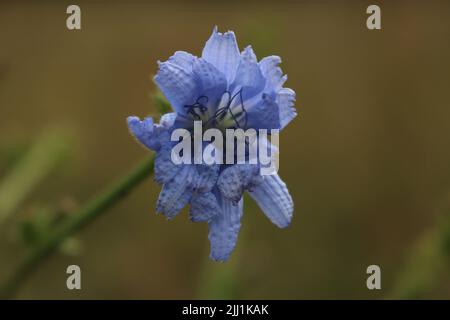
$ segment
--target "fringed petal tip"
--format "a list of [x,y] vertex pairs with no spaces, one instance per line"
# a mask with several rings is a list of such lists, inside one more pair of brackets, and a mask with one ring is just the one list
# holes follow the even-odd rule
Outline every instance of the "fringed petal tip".
[[213,30],[213,31],[209,39],[208,39],[202,52],[202,57],[207,61],[216,67],[219,71],[223,73],[230,84],[233,79],[240,60],[240,55],[238,46],[234,32],[230,31],[223,33],[218,32],[217,25]]
[[154,123],[152,118],[148,117],[141,121],[138,117],[134,116],[127,117],[127,122],[130,133],[141,143],[148,148],[153,150],[157,147],[154,140],[154,129],[153,127]]
[[295,91],[289,88],[281,88],[277,94],[276,101],[279,106],[280,112],[279,111],[281,128],[282,129],[285,127],[297,116],[297,112],[294,106],[296,101],[296,95]]
[[136,132],[140,132],[141,129],[144,129],[144,126],[147,126],[147,129],[152,129],[153,123],[153,119],[150,117],[143,119],[145,120],[140,120],[140,118],[136,116],[130,116],[126,118],[127,122],[127,123],[130,130],[133,134]]
[[257,63],[257,58],[255,53],[251,45],[247,45],[249,46],[245,47],[241,54],[242,59],[246,61],[248,61],[253,63]]
[[235,39],[236,39],[234,31],[230,30],[228,30],[224,32],[220,32],[218,27],[216,24],[213,28],[211,35],[212,38],[212,36],[216,36],[233,37]]

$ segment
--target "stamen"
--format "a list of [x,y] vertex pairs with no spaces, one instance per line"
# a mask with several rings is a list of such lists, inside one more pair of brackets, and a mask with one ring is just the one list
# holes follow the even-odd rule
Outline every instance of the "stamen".
[[[247,112],[244,105],[242,95],[242,88],[236,93],[232,97],[230,91],[225,91],[222,97],[226,94],[229,96],[227,104],[223,107],[217,109],[213,116],[208,119],[205,124],[208,124],[211,120],[215,124],[217,124],[217,121],[223,120],[228,112],[229,112],[231,116],[237,127],[238,128],[242,128],[238,121],[237,117],[244,114],[244,124],[243,126],[244,130],[247,126],[248,118]],[[242,111],[235,115],[231,109],[231,105],[233,101],[237,97],[239,97]]]
[[[184,105],[184,108],[187,108],[187,114],[190,114],[195,118],[200,120],[201,118],[199,114],[194,110],[197,108],[198,108],[203,115],[206,111],[207,109],[208,108],[204,105],[207,104],[209,100],[208,97],[203,95],[203,96],[198,97],[195,103],[191,105]],[[204,104],[200,101],[203,100],[204,100]]]

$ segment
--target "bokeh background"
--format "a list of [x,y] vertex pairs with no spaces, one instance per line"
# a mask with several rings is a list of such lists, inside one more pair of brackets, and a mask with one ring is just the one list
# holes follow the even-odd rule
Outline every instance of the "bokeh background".
[[[28,2],[2,1],[0,11],[0,208],[9,212],[0,222],[0,282],[6,279],[33,245],[27,229],[45,224],[49,216],[69,214],[113,180],[129,171],[144,156],[150,154],[130,137],[124,119],[129,115],[158,114],[152,95],[156,89],[150,78],[157,70],[156,60],[165,60],[178,49],[199,55],[215,24],[222,31],[235,30],[241,50],[251,43],[259,59],[272,53],[283,57],[282,70],[290,76],[286,85],[296,91],[299,116],[280,134],[280,174],[287,184],[295,202],[294,220],[288,229],[278,230],[247,198],[238,247],[226,265],[208,261],[207,224],[191,224],[185,210],[172,222],[154,214],[159,187],[151,178],[134,190],[128,197],[77,234],[60,251],[45,261],[22,286],[15,298],[158,299],[227,298],[264,299],[377,299],[389,296],[401,276],[414,283],[416,274],[405,271],[427,234],[436,230],[450,207],[450,76],[450,1],[376,1],[382,11],[382,31],[371,31],[366,28],[366,9],[373,1],[245,1],[225,1],[97,2],[77,1],[82,13],[82,31],[68,31],[65,26],[67,1]],[[447,255],[434,262],[436,255],[426,253],[416,265],[440,265],[427,276],[434,280],[416,297],[450,299],[450,276]],[[66,288],[66,266],[77,263],[82,269],[82,291],[71,291]],[[366,287],[366,268],[373,263],[382,267],[382,290],[369,291]]]

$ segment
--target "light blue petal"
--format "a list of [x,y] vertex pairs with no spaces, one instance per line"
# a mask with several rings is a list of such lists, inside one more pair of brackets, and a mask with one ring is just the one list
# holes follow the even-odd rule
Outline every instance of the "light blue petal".
[[169,129],[173,126],[176,119],[177,115],[174,111],[173,113],[167,113],[161,116],[159,124],[163,127],[167,129]]
[[253,190],[249,192],[250,196],[255,200],[258,205],[269,219],[276,225],[281,228],[285,228],[290,224],[293,214],[293,201],[285,184],[276,173],[273,175],[269,175],[263,176],[263,182],[253,188]]
[[202,96],[206,96],[208,100],[207,104],[209,110],[215,111],[219,100],[227,88],[227,81],[223,73],[220,71],[210,63],[204,59],[200,58],[196,59],[193,65],[193,72],[196,77],[197,81],[199,85],[199,91]]
[[188,186],[188,180],[192,170],[191,166],[185,165],[179,172],[172,180],[164,184],[159,196],[157,204],[157,212],[163,213],[168,219],[172,219],[189,201],[192,195],[192,190]]
[[127,121],[130,132],[144,145],[152,150],[157,151],[160,149],[162,144],[167,144],[170,140],[170,136],[169,132],[173,125],[176,117],[176,113],[167,113],[161,117],[159,124],[155,124],[152,118],[148,117],[141,121],[138,117],[132,116],[128,117]]
[[161,147],[157,153],[155,158],[154,169],[154,176],[155,180],[160,184],[167,183],[173,179],[183,167],[183,165],[175,165],[171,158],[171,151],[172,149],[169,143]]
[[230,87],[230,92],[235,93],[241,89],[244,102],[258,94],[262,93],[265,86],[266,81],[261,71],[259,66],[255,55],[251,47],[249,46],[242,51],[241,60],[237,69],[236,76],[233,82]]
[[264,91],[271,94],[275,92],[275,101],[278,105],[280,110],[280,128],[283,129],[297,114],[295,108],[293,108],[295,100],[295,92],[288,88],[281,88],[287,79],[286,75],[283,76],[282,70],[278,66],[281,62],[281,58],[277,56],[269,56],[261,60],[259,64],[262,72],[267,81],[266,87]]
[[219,196],[219,201],[221,208],[220,212],[209,222],[209,238],[211,249],[210,258],[215,261],[227,261],[236,244],[241,223],[240,221],[243,214],[243,202],[242,198],[236,206],[230,201]]
[[183,106],[193,104],[199,95],[196,81],[192,73],[175,64],[168,62],[164,62],[159,64],[159,70],[154,79],[160,89],[170,103],[173,109],[178,113],[184,114],[186,110]]
[[259,63],[260,68],[264,77],[266,78],[267,82],[265,91],[267,92],[271,91],[278,92],[281,88],[284,83],[287,79],[287,77],[283,75],[281,68],[277,66],[281,63],[281,58],[277,56],[269,56],[262,59]]
[[297,116],[296,110],[293,106],[295,101],[296,95],[292,89],[288,88],[281,88],[277,94],[276,101],[279,107],[280,111],[280,124],[282,129],[291,121]]
[[220,165],[213,165],[199,164],[197,165],[191,165],[194,169],[190,176],[189,185],[194,191],[201,192],[207,192],[211,191],[216,184],[219,175]]
[[247,108],[247,127],[256,129],[254,130],[263,129],[280,129],[280,110],[278,104],[268,95],[264,93],[258,103],[250,108]]
[[260,182],[259,169],[259,165],[247,164],[238,164],[230,166],[222,171],[217,182],[217,186],[224,198],[229,200],[236,204],[241,200],[243,193],[246,189],[250,189]]
[[138,117],[132,116],[127,118],[128,127],[131,133],[137,138],[140,143],[153,150],[157,150],[160,146],[158,138],[156,133],[154,130],[154,126],[153,119],[150,117],[145,118],[142,122]]
[[171,56],[167,61],[178,66],[184,69],[189,72],[192,72],[192,69],[193,63],[196,58],[195,56],[191,54],[184,51],[176,51],[173,56]]
[[206,192],[208,193],[203,193],[193,197],[191,201],[190,213],[190,217],[193,222],[206,222],[208,221],[220,212],[220,208],[215,195],[211,192]]
[[203,58],[214,66],[225,75],[228,83],[231,83],[235,76],[240,59],[240,55],[239,50],[234,33],[229,31],[224,34],[217,32],[217,27],[215,27],[211,36],[206,43],[202,53],[202,58]]

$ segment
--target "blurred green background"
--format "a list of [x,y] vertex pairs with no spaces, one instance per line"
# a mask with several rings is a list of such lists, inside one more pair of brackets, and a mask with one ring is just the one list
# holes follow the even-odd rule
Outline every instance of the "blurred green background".
[[[68,31],[65,24],[68,2],[27,2],[3,1],[0,5],[0,187],[11,171],[16,170],[18,161],[31,146],[41,146],[49,131],[59,147],[49,153],[51,170],[44,164],[35,171],[48,171],[33,188],[25,193],[0,228],[0,282],[8,276],[28,250],[18,238],[18,226],[47,210],[70,211],[89,199],[107,183],[120,176],[148,153],[131,138],[124,120],[129,115],[158,114],[151,97],[155,89],[150,77],[157,71],[156,60],[166,60],[175,50],[184,50],[199,55],[214,26],[218,25],[220,31],[234,30],[241,49],[251,44],[259,58],[273,54],[282,56],[282,70],[290,76],[286,85],[296,91],[299,116],[282,132],[280,139],[280,174],[287,184],[295,202],[294,220],[288,229],[280,230],[270,223],[250,199],[246,201],[241,233],[236,250],[227,265],[208,261],[207,225],[190,223],[185,211],[171,222],[155,214],[155,206],[160,187],[150,178],[122,202],[77,235],[69,254],[57,254],[45,261],[19,291],[17,298],[187,299],[196,298],[292,299],[319,298],[381,298],[389,293],[421,236],[436,224],[443,210],[450,207],[450,97],[450,1],[377,1],[382,11],[382,31],[371,31],[366,28],[366,9],[370,1],[281,2],[233,1],[96,2],[78,1],[82,16],[82,31]],[[450,298],[450,274],[448,265],[436,275],[439,279],[420,297],[429,298]],[[366,267],[372,264],[380,265],[382,272],[382,291],[369,291],[366,287]],[[82,291],[66,290],[66,266],[78,264],[82,271]],[[32,183],[25,180],[16,193]]]

